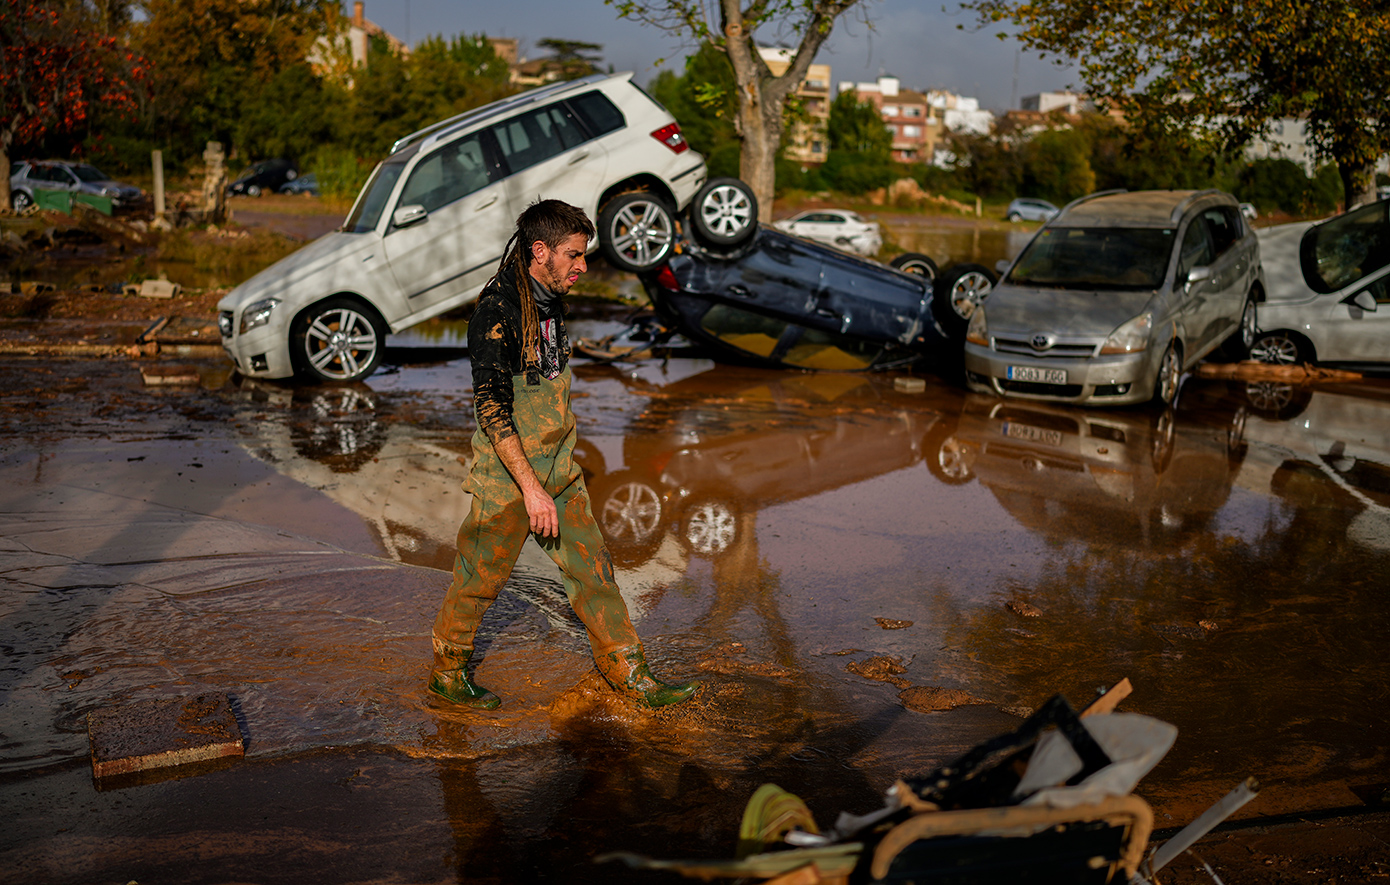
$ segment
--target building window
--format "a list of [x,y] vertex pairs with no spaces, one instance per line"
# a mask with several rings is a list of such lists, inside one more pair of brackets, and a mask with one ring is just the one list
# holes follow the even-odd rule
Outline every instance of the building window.
[[905,125],[902,130],[905,138],[920,138],[922,135],[922,127],[915,125]]
[[811,143],[811,152],[814,154],[820,154],[824,153],[824,142],[817,140]]
[[896,137],[898,133],[898,127],[893,124],[889,124],[884,128],[889,132],[890,136]]
[[923,114],[923,110],[921,106],[903,106],[902,115],[909,118],[920,118]]
[[898,106],[894,105],[882,105],[882,114],[886,117],[893,117],[898,116]]

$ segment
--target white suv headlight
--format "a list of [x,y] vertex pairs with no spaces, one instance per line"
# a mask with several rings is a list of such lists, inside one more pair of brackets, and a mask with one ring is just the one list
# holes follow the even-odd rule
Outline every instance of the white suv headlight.
[[240,326],[240,334],[244,335],[250,330],[268,323],[275,307],[281,303],[279,298],[269,297],[249,304],[243,311]]
[[970,319],[966,334],[966,342],[988,347],[989,343],[987,323],[983,306],[977,306]]
[[1100,354],[1123,354],[1140,352],[1147,349],[1153,329],[1152,313],[1145,313],[1130,320],[1118,327],[1107,339],[1100,350]]

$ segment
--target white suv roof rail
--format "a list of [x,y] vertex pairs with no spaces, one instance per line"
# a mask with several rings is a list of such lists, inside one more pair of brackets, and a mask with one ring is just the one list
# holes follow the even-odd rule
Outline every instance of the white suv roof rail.
[[445,119],[396,140],[391,146],[389,154],[394,154],[410,144],[458,125],[471,124],[508,113],[519,107],[535,101],[549,98],[560,92],[614,78],[631,77],[631,71],[620,74],[609,74],[597,73],[575,80],[559,82],[520,93]]

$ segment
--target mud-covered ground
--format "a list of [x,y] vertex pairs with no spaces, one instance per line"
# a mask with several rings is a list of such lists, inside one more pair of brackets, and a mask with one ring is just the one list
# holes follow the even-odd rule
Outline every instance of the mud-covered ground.
[[[1136,690],[1119,708],[1176,724],[1176,744],[1136,790],[1154,809],[1157,843],[1249,775],[1262,782],[1261,796],[1159,877],[1165,881],[1247,883],[1373,882],[1390,875],[1387,757],[1390,508],[1390,387],[1378,380],[1305,388],[1188,378],[1174,414],[1024,407],[969,395],[935,372],[921,395],[897,392],[890,377],[750,371],[687,358],[630,367],[575,364],[582,463],[637,626],[659,673],[703,680],[690,705],[653,714],[614,699],[593,674],[580,628],[543,553],[529,547],[482,633],[478,679],[505,699],[495,713],[461,713],[425,695],[430,625],[450,567],[473,428],[468,367],[450,321],[397,340],[382,372],[350,388],[247,382],[204,349],[133,358],[118,351],[158,317],[209,311],[208,293],[169,302],[72,292],[37,317],[10,316],[0,336],[115,344],[112,356],[0,354],[0,808],[0,882],[227,882],[678,881],[674,875],[592,863],[604,851],[665,857],[730,857],[744,805],[760,783],[773,782],[804,798],[819,825],[876,808],[896,777],[926,774],[1061,692],[1079,706],[1124,676]],[[247,742],[245,760],[123,781],[93,781],[84,717],[98,708],[209,692],[230,696]],[[189,384],[147,384],[157,364]],[[576,333],[607,327],[591,308]]]

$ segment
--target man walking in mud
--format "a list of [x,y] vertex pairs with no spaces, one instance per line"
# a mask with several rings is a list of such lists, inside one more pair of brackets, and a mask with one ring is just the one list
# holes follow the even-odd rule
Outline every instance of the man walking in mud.
[[585,250],[596,229],[581,210],[555,199],[533,203],[520,215],[495,277],[484,288],[468,330],[478,428],[472,440],[476,459],[464,488],[472,494],[471,510],[459,530],[453,578],[433,628],[434,663],[428,690],[453,702],[488,710],[499,705],[501,698],[470,680],[467,670],[480,620],[507,580],[529,533],[560,568],[567,597],[586,628],[597,670],[612,687],[653,707],[683,702],[693,696],[697,683],[670,685],[654,679],[614,578],[611,559],[594,519],[582,473],[572,456],[578,432],[570,403],[569,343],[563,320],[562,299],[586,269]]

